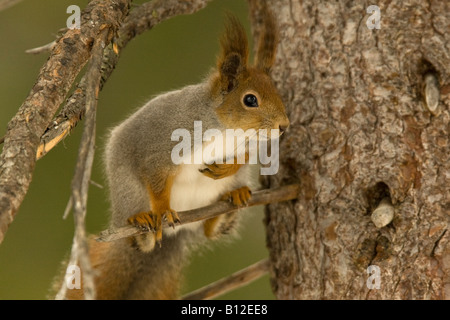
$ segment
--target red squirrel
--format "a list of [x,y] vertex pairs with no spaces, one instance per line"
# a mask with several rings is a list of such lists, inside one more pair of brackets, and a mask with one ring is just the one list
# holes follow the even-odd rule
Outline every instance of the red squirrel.
[[[97,299],[178,299],[183,266],[188,252],[195,244],[228,232],[233,228],[237,218],[237,214],[229,214],[182,226],[175,226],[179,219],[177,212],[193,209],[209,205],[221,199],[228,199],[238,206],[245,205],[251,196],[249,165],[245,163],[187,163],[175,164],[170,154],[177,142],[171,140],[172,133],[179,128],[184,128],[193,134],[195,121],[201,121],[203,129],[217,129],[222,132],[228,129],[278,130],[282,132],[290,125],[284,106],[269,75],[270,70],[274,62],[277,44],[277,28],[273,17],[267,10],[264,14],[264,30],[260,38],[254,65],[248,65],[249,48],[245,30],[237,18],[228,14],[225,30],[220,40],[221,50],[217,60],[217,66],[204,82],[160,95],[151,100],[111,131],[106,147],[104,158],[112,208],[110,227],[117,228],[130,224],[153,231],[138,236],[106,243],[90,241],[90,257],[94,269]],[[67,290],[66,299],[83,299],[83,288]],[[163,218],[174,228],[161,229]]]

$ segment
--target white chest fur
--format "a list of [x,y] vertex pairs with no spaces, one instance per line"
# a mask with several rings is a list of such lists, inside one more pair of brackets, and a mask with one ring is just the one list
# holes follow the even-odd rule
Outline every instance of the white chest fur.
[[205,167],[202,165],[191,164],[191,165],[182,164],[173,184],[171,194],[171,208],[177,211],[191,210],[211,204],[217,201],[225,192],[230,191],[236,186],[236,177],[232,176],[216,180],[207,177],[198,170]]
[[[173,184],[171,192],[171,208],[178,212],[195,209],[209,205],[219,200],[222,195],[245,184],[245,180],[247,180],[247,170],[246,166],[242,167],[235,175],[221,179],[215,180],[208,177],[199,172],[199,169],[204,168],[204,165],[186,164],[181,164]],[[185,226],[191,228],[196,228],[202,223],[192,223]],[[179,229],[181,227],[176,227],[175,230]]]

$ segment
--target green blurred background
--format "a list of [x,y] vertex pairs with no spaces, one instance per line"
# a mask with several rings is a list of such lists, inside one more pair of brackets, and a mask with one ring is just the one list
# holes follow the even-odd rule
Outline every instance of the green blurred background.
[[[249,31],[247,2],[243,0],[214,0],[204,9],[193,15],[176,17],[157,26],[152,30],[134,39],[122,52],[119,64],[99,96],[97,123],[97,148],[92,180],[101,185],[105,184],[100,160],[108,128],[118,123],[152,96],[161,92],[200,82],[215,63],[224,14],[228,10],[236,14]],[[52,280],[60,266],[61,261],[70,250],[73,234],[72,216],[63,221],[62,216],[70,194],[70,188],[82,127],[81,123],[67,139],[37,163],[29,191],[6,235],[4,242],[0,246],[0,299],[47,299]],[[40,68],[49,54],[29,55],[25,51],[51,42],[59,29],[64,27],[69,16],[65,11],[68,6],[74,4],[84,8],[88,1],[62,0],[26,0],[0,13],[0,136],[4,135],[9,121],[14,115],[34,84]],[[186,281],[183,292],[188,292],[210,283],[262,259],[268,255],[265,242],[262,207],[246,214],[237,239],[215,244],[194,254],[186,271]],[[88,233],[96,233],[106,228],[108,206],[106,190],[90,185],[87,220]],[[273,299],[268,275],[249,285],[222,296],[220,299]],[[138,4],[146,1],[134,1]]]

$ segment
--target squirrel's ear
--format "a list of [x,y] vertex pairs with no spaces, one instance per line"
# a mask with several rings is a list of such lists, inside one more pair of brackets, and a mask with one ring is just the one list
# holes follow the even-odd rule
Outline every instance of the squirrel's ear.
[[261,13],[263,24],[262,32],[259,38],[258,47],[256,55],[256,60],[255,64],[257,68],[266,72],[269,73],[271,68],[274,64],[278,41],[278,29],[274,18],[272,13],[268,10],[267,5],[263,5],[262,11]]
[[248,54],[248,45],[246,33],[243,27],[237,18],[230,14],[227,14],[227,21],[224,34],[223,34],[220,42],[221,46],[221,53],[218,59],[217,64],[221,79],[222,84],[224,88],[223,89],[229,92],[237,85],[237,79],[240,74],[244,72],[247,67]]
[[237,76],[242,73],[244,68],[242,64],[242,59],[240,55],[236,53],[229,53],[222,62],[220,68],[220,72],[223,89],[227,92],[229,92],[235,88],[238,84]]

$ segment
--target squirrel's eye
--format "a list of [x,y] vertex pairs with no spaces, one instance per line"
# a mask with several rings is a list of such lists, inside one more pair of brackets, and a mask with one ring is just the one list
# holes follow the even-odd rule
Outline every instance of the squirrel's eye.
[[252,94],[248,94],[244,96],[243,100],[244,104],[248,107],[258,107],[258,100],[256,96]]

